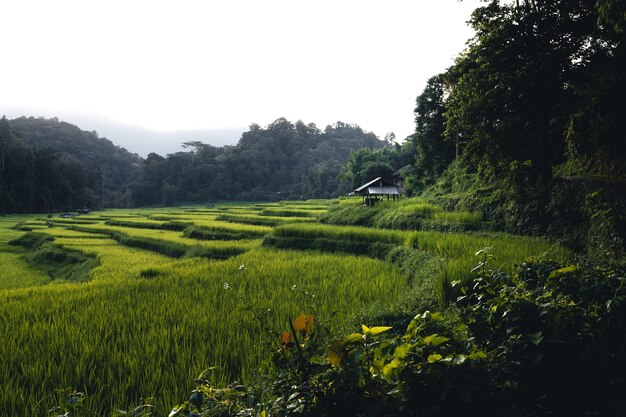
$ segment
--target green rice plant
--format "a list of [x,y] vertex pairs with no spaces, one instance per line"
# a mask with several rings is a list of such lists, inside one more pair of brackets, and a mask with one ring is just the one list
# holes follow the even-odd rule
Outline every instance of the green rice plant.
[[31,287],[48,283],[51,279],[45,271],[34,268],[25,261],[22,253],[13,253],[4,251],[0,246],[0,269],[2,270],[0,280],[0,291],[8,289]]
[[100,264],[90,271],[90,278],[92,281],[107,281],[111,283],[118,283],[119,281],[139,276],[140,272],[147,268],[158,268],[166,266],[175,261],[171,258],[154,252],[144,250],[137,248],[119,245],[115,240],[109,239],[67,238],[57,238],[56,243],[73,250],[81,251],[88,255],[96,256]]
[[171,231],[121,227],[105,225],[101,225],[97,227],[85,227],[73,226],[72,230],[108,235],[122,245],[153,251],[170,257],[177,258],[185,256],[223,259],[240,254],[255,246],[249,242],[242,241],[226,244],[219,244],[182,237],[179,233]]
[[15,241],[25,234],[23,231],[17,230],[13,227],[18,223],[29,221],[33,216],[8,216],[6,217],[0,217],[0,290],[12,289],[26,287],[41,285],[50,282],[50,277],[43,271],[33,267],[28,263],[24,257],[25,251],[23,247],[14,245],[9,245],[9,241]]
[[[255,208],[245,203],[218,205],[211,210],[201,207],[109,210],[86,220],[97,220],[95,224],[49,224],[32,216],[0,218],[0,335],[0,416],[46,416],[54,403],[54,389],[70,387],[86,393],[85,414],[105,417],[149,397],[155,397],[155,415],[167,415],[173,404],[180,403],[194,386],[194,378],[207,368],[213,369],[207,376],[213,383],[252,382],[269,349],[280,349],[275,342],[286,318],[312,312],[317,320],[333,327],[333,332],[363,321],[365,315],[386,311],[397,305],[428,305],[406,299],[430,298],[434,284],[440,284],[440,294],[450,289],[450,282],[467,279],[480,260],[474,253],[489,245],[495,257],[486,267],[505,270],[528,255],[539,255],[546,250],[567,258],[569,252],[544,240],[489,233],[474,234],[392,230],[315,223],[315,217],[262,215],[264,210],[286,210],[313,213],[333,204],[327,200],[318,202],[281,202]],[[53,237],[55,245],[93,257],[100,263],[89,271],[89,282],[60,282],[36,273],[24,260],[25,248],[7,245],[25,232],[8,228],[21,220],[39,228],[39,232]],[[276,247],[261,245],[261,238],[226,241],[193,239],[182,235],[181,231],[127,226],[178,223],[230,233],[249,232],[258,237],[272,230],[266,241]],[[402,200],[395,205],[384,203],[370,211],[379,216],[396,208],[394,216],[417,216],[408,208],[425,202]],[[178,258],[163,255],[160,251],[172,247],[182,252]],[[387,258],[401,267],[401,271],[388,262],[368,257],[380,257],[395,247]],[[359,209],[359,202],[346,204],[341,200],[333,206]],[[225,256],[212,259],[201,257],[208,253]],[[448,221],[435,213],[431,221]],[[345,255],[345,251],[369,256]],[[407,277],[411,282],[411,290],[407,293]]]
[[328,209],[328,204],[323,205],[304,202],[293,202],[289,201],[289,202],[284,201],[280,203],[280,207],[292,209],[302,210],[319,211],[324,211]]
[[43,245],[44,243],[53,241],[55,239],[53,237],[42,233],[29,232],[24,234],[23,234],[17,238],[8,242],[9,245],[16,246],[21,246],[27,249],[35,249]]
[[[433,204],[422,202],[416,202],[409,200],[404,200],[398,204],[396,209],[402,212],[417,215],[423,217],[430,218],[434,217],[438,213],[443,212],[441,207]],[[395,209],[392,207],[387,207],[394,203],[388,203],[381,208]]]
[[318,206],[322,208],[326,208],[336,200],[330,199],[332,200],[326,199],[309,199],[307,200],[282,200],[278,205],[285,206]]
[[216,220],[225,222],[271,227],[286,223],[314,223],[317,219],[310,217],[290,217],[268,216],[235,215],[231,214],[224,214],[216,217]]
[[366,226],[364,225],[369,225],[373,217],[377,215],[379,211],[374,208],[364,206],[362,205],[342,204],[320,215],[319,220],[320,222],[328,224]]
[[[360,320],[353,315],[392,303],[402,290],[404,279],[394,268],[384,262],[358,257],[262,249],[220,262],[196,258],[186,259],[160,265],[143,258],[144,268],[131,274],[123,252],[106,254],[108,250],[135,251],[130,260],[146,251],[113,245],[84,249],[98,251],[101,264],[92,274],[114,262],[127,272],[110,271],[115,277],[97,279],[81,284],[68,283],[0,293],[0,329],[3,339],[0,349],[0,381],[0,402],[6,415],[47,416],[55,401],[50,395],[57,387],[71,387],[85,393],[84,411],[88,415],[109,416],[115,409],[124,409],[146,397],[154,397],[156,415],[164,415],[192,389],[194,378],[205,369],[216,366],[207,376],[213,383],[227,383],[233,380],[250,381],[266,355],[267,347],[282,328],[285,319],[305,311],[314,313],[317,321],[333,316],[334,327]],[[253,317],[263,317],[262,329]]]
[[261,215],[265,216],[284,217],[315,217],[319,214],[323,213],[326,210],[308,210],[298,209],[276,208],[265,208],[261,211]]
[[385,243],[390,244],[416,246],[418,240],[414,237],[416,232],[406,232],[395,230],[376,229],[356,226],[333,226],[318,224],[287,224],[275,228],[272,234],[276,237],[299,238],[306,239],[325,238],[333,240],[340,240]]
[[352,206],[363,205],[363,198],[361,197],[354,197],[350,196],[352,197],[340,197],[338,200],[338,204],[339,206],[343,206],[347,205]]
[[425,220],[424,216],[420,214],[397,210],[378,210],[367,224],[374,227],[390,229],[415,230],[422,230]]
[[264,236],[266,232],[239,230],[226,228],[218,226],[193,226],[186,229],[183,233],[184,237],[203,240],[237,240],[254,238],[258,238]]
[[489,253],[493,257],[489,264],[490,269],[511,273],[517,265],[530,257],[548,256],[553,259],[564,261],[571,257],[571,252],[565,248],[548,240],[539,238],[517,236],[501,233],[457,233],[427,232],[421,231],[415,235],[419,249],[439,255],[445,260],[438,278],[443,301],[448,301],[445,295],[450,293],[449,288],[450,284],[455,281],[466,283],[475,277],[475,268],[482,260],[475,254],[485,248],[490,248]]
[[140,218],[134,219],[136,218],[124,218],[120,219],[116,218],[109,218],[104,224],[115,226],[133,227],[140,228],[159,229],[164,223],[163,221],[151,220],[153,219]]
[[95,224],[102,220],[104,219],[94,219],[72,218],[66,219],[62,218],[55,218],[47,220],[55,224]]
[[232,223],[209,218],[210,219],[193,219],[193,225],[203,228],[224,231],[229,231],[235,233],[248,233],[250,236],[261,237],[270,232],[272,228],[268,226],[258,225],[252,225]]
[[186,217],[183,215],[175,215],[169,214],[171,215],[161,214],[152,214],[147,217],[146,218],[150,220],[154,220],[162,222],[172,221],[189,220],[192,218],[190,217]]
[[58,238],[78,238],[101,239],[109,239],[108,235],[103,234],[99,234],[88,232],[81,232],[57,226],[57,227],[48,228],[40,232],[51,236],[55,238],[55,241],[58,241]]
[[477,224],[481,222],[482,218],[482,214],[479,212],[470,212],[466,211],[450,212],[442,212],[434,213],[434,219],[443,221],[456,223]]
[[175,231],[182,231],[191,226],[192,222],[185,222],[178,220],[166,221],[166,222],[148,219],[138,220],[128,220],[110,219],[105,222],[106,225],[128,227],[144,229],[170,230]]

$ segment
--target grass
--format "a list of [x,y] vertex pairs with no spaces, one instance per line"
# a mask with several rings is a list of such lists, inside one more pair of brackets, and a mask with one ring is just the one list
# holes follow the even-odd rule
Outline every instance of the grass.
[[482,215],[478,212],[461,211],[457,212],[446,212],[440,206],[429,203],[420,198],[408,198],[393,202],[384,201],[372,207],[363,206],[361,198],[349,198],[340,200],[338,205],[333,206],[325,213],[321,214],[319,218],[322,223],[341,225],[355,225],[394,229],[411,230],[426,230],[467,231],[478,230],[485,227],[481,222]]
[[[245,307],[250,305],[263,315],[263,326],[273,331],[283,330],[286,319],[304,311],[313,313],[319,318],[327,318],[338,311],[337,324],[355,320],[353,312],[367,311],[377,304],[392,303],[401,291],[404,278],[398,271],[381,261],[327,254],[308,254],[261,249],[229,260],[218,262],[197,258],[180,261],[157,269],[159,274],[149,278],[130,274],[81,284],[62,284],[0,294],[0,330],[5,336],[0,351],[0,378],[6,382],[0,390],[0,401],[9,415],[44,416],[52,404],[47,396],[59,387],[73,387],[89,394],[87,407],[94,415],[108,415],[111,410],[137,403],[140,397],[156,396],[159,415],[166,415],[170,406],[183,400],[193,385],[194,377],[209,366],[219,366],[211,378],[216,382],[226,383],[236,378],[248,380],[267,353],[265,344],[271,342]],[[124,264],[124,257],[116,262]],[[101,260],[105,269],[108,262]]]
[[34,286],[45,284],[51,280],[48,274],[41,270],[32,267],[24,257],[25,250],[21,247],[13,245],[9,245],[8,242],[20,238],[25,232],[11,228],[17,223],[22,222],[30,217],[18,216],[13,216],[9,218],[0,217],[0,291],[10,289]]
[[393,244],[398,245],[410,245],[409,238],[415,233],[394,230],[376,229],[354,226],[331,226],[319,224],[291,224],[275,227],[273,234],[277,237],[292,237],[308,239],[321,238],[326,238],[335,240],[376,242]]
[[[206,368],[217,366],[210,376],[213,383],[250,382],[268,353],[277,349],[276,336],[286,328],[287,318],[310,312],[340,333],[341,327],[370,322],[372,316],[381,317],[385,311],[428,308],[451,280],[468,278],[479,259],[473,253],[488,245],[496,258],[491,267],[506,269],[527,256],[552,250],[556,256],[567,257],[569,252],[544,240],[489,233],[459,233],[319,224],[315,216],[337,215],[376,219],[385,226],[413,219],[454,224],[480,224],[479,214],[448,213],[419,200],[404,200],[395,206],[383,204],[373,210],[361,207],[357,198],[256,204],[232,203],[210,207],[173,207],[132,210],[120,209],[103,211],[64,221],[34,216],[0,217],[0,335],[0,416],[46,416],[55,403],[53,396],[57,389],[72,388],[87,394],[86,415],[105,416],[138,403],[140,398],[155,397],[157,415],[167,415],[173,405],[184,401],[194,384],[194,378]],[[26,261],[35,251],[7,243],[24,236],[24,231],[10,228],[17,223],[55,240],[44,243],[66,253],[77,253],[98,261],[86,271],[88,282],[53,279]]]
[[223,214],[216,217],[216,220],[233,223],[264,226],[271,227],[287,223],[309,223],[316,222],[316,219],[311,217],[297,217],[293,216],[289,217],[273,216],[246,215],[240,214]]
[[512,272],[517,265],[529,257],[548,255],[553,259],[565,261],[572,255],[569,250],[540,238],[524,237],[500,233],[455,233],[431,231],[403,231],[354,226],[336,226],[316,224],[282,225],[275,228],[272,236],[266,240],[266,244],[282,248],[313,249],[332,251],[339,251],[378,257],[384,257],[392,245],[401,246],[426,252],[440,257],[440,268],[437,275],[442,299],[445,299],[448,285],[453,281],[467,282],[474,277],[473,270],[482,259],[475,253],[487,247],[492,258],[488,267],[505,272]]
[[297,209],[279,208],[264,208],[260,214],[264,216],[283,217],[317,217],[317,215],[322,214],[326,210],[309,210],[301,208]]

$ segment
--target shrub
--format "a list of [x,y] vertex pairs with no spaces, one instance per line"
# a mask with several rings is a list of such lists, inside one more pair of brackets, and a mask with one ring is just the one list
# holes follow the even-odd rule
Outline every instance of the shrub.
[[626,289],[623,269],[584,261],[571,266],[545,260],[524,263],[513,275],[490,271],[487,263],[479,266],[472,284],[460,288],[461,295],[444,311],[418,313],[403,332],[387,327],[362,326],[361,331],[337,338],[330,335],[327,328],[313,322],[312,316],[299,316],[279,337],[280,346],[273,357],[276,372],[266,375],[265,390],[237,385],[218,390],[202,381],[189,401],[175,408],[171,415],[191,415],[266,416],[443,416],[460,415],[555,416],[586,415],[621,416],[626,410],[623,393],[626,388],[626,348]]

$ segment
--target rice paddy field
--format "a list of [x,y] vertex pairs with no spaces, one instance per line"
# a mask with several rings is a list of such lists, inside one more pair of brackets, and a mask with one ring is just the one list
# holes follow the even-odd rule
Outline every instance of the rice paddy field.
[[[58,404],[59,389],[77,390],[86,394],[85,415],[109,416],[138,404],[142,398],[153,398],[156,416],[167,416],[172,406],[185,400],[195,385],[194,379],[204,370],[211,367],[209,378],[216,384],[252,381],[265,360],[278,348],[277,335],[286,328],[289,318],[308,312],[335,332],[342,332],[388,311],[409,288],[409,280],[396,265],[368,252],[369,245],[401,246],[410,250],[427,252],[441,260],[440,273],[430,279],[446,282],[471,278],[471,270],[479,261],[474,253],[488,245],[496,259],[493,268],[509,269],[528,256],[549,255],[563,260],[570,255],[566,249],[542,239],[491,233],[453,233],[320,224],[317,220],[330,207],[357,205],[328,199],[274,203],[230,203],[207,207],[199,206],[100,211],[67,219],[51,216],[0,216],[0,416],[49,416],[48,410]],[[402,210],[464,222],[479,222],[480,216],[474,213],[449,214],[430,204],[402,202]]]

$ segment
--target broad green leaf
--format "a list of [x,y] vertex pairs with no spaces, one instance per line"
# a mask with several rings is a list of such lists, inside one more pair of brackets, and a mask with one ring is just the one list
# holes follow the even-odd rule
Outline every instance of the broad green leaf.
[[478,351],[471,353],[467,356],[470,360],[487,359],[487,355],[485,352],[481,351]]
[[358,333],[354,333],[347,336],[343,339],[343,343],[346,344],[358,342],[363,340],[363,335]]
[[399,363],[395,358],[393,361],[383,367],[383,371],[382,373],[383,377],[388,378],[392,373],[394,369],[398,368],[399,364]]
[[410,349],[411,345],[405,343],[396,347],[393,354],[394,358],[400,360],[404,358],[408,353]]
[[385,326],[379,326],[370,328],[368,334],[372,336],[376,336],[377,335],[387,331],[393,327]]
[[432,341],[432,345],[434,346],[438,346],[450,340],[449,338],[442,336],[436,336]]
[[456,331],[457,330],[461,332],[466,332],[468,330],[468,326],[466,324],[462,323],[461,323],[456,327]]
[[425,345],[430,345],[437,346],[442,344],[450,340],[450,339],[444,336],[440,336],[436,334],[432,334],[424,338],[423,341]]
[[427,359],[429,363],[433,363],[441,361],[442,357],[442,355],[436,353],[428,356],[428,359]]

